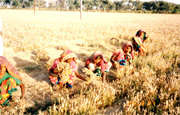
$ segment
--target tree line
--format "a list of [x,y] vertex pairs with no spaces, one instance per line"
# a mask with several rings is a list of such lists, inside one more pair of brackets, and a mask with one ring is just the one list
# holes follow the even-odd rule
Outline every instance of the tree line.
[[[158,1],[142,2],[138,0],[135,1],[131,0],[120,0],[122,1],[114,0],[83,0],[83,10],[92,11],[114,11],[121,12],[125,11],[130,12],[140,12],[159,13],[180,13],[180,5],[167,2],[163,1]],[[63,10],[78,10],[80,7],[80,0],[54,0],[47,3],[46,2],[45,0],[36,0],[36,7],[40,9],[44,9]],[[1,8],[33,8],[34,0],[1,0],[0,2]]]

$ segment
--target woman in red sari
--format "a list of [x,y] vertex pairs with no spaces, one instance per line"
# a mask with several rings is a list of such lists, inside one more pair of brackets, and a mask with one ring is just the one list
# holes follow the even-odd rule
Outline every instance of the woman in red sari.
[[[112,57],[111,55],[111,59],[110,60],[113,66],[113,67],[117,68],[122,68],[125,64],[126,66],[126,61],[124,57],[124,53],[122,49],[117,49],[119,50],[114,51]],[[120,64],[116,65],[117,61],[119,63]],[[119,67],[117,67],[117,66],[118,66]]]
[[126,43],[122,46],[122,49],[124,53],[124,57],[127,62],[129,62],[130,65],[134,57],[134,53],[133,46],[130,42],[128,42]]
[[20,98],[23,99],[24,99],[25,89],[25,87],[23,83],[22,84],[22,79],[18,72],[15,68],[5,57],[1,56],[0,57],[0,104],[5,105],[9,105],[8,99],[9,101],[10,97],[11,99],[12,93],[13,92],[17,90],[16,86],[20,86],[21,90],[21,94],[22,94]]
[[91,70],[95,73],[98,75],[96,76],[102,76],[102,81],[104,82],[106,77],[105,72],[107,72],[108,74],[110,67],[111,69],[112,64],[109,62],[107,62],[102,53],[98,51],[94,52],[86,61],[85,66],[86,67]]
[[[49,75],[50,75],[49,77],[52,83],[56,85],[57,84],[61,84],[62,86],[66,85],[71,88],[73,87],[74,81],[74,77],[76,76],[81,79],[85,81],[87,80],[81,76],[78,72],[77,69],[78,71],[77,56],[70,50],[66,50],[68,51],[65,51],[61,54],[59,58],[55,59],[54,63],[50,70]],[[70,72],[68,75],[68,81],[66,82],[61,80],[61,78],[58,70],[58,66],[62,66],[60,65],[64,63],[69,64],[69,68]]]

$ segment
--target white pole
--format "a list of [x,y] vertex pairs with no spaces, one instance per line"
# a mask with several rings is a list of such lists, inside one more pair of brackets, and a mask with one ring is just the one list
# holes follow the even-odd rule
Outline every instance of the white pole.
[[82,0],[80,0],[80,20],[82,20]]
[[35,13],[35,0],[34,1],[34,15]]

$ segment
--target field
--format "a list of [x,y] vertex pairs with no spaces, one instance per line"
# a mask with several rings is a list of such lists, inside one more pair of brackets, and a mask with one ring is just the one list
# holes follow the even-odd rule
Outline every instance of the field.
[[[0,14],[2,19],[3,27],[4,56],[18,69],[23,78],[26,88],[25,102],[19,102],[20,90],[13,94],[13,99],[10,107],[4,106],[0,106],[1,113],[4,114],[16,113],[41,114],[92,114],[96,113],[105,114],[130,114],[134,113],[163,114],[180,114],[180,30],[180,15],[160,14],[107,13],[85,12],[83,14],[83,19],[81,22],[79,12],[37,11],[34,16],[33,11],[17,10],[0,10]],[[82,76],[85,76],[82,70],[84,68],[85,60],[95,51],[100,51],[104,54],[106,59],[109,60],[114,50],[121,48],[122,44],[131,40],[132,38],[139,29],[145,30],[149,36],[149,39],[146,44],[149,52],[143,56],[135,57],[131,66],[128,65],[121,70],[111,70],[107,76],[107,82],[103,84],[101,81],[95,80],[88,84],[86,82],[76,79],[73,89],[68,89],[64,88],[56,91],[52,89],[48,76],[48,68],[50,68],[54,59],[58,58],[61,53],[66,49],[70,49],[75,52],[78,58],[79,70]],[[111,38],[117,38],[113,42]]]

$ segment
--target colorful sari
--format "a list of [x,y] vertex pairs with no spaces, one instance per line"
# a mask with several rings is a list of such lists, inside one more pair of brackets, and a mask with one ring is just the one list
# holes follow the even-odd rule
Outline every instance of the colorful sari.
[[[90,66],[88,65],[95,65],[92,69],[94,73],[98,73],[98,76],[100,76],[102,72],[109,72],[110,67],[111,69],[112,64],[109,62],[107,62],[102,53],[98,51],[95,52],[86,60],[85,67],[90,68]],[[102,56],[102,60],[97,64],[96,65],[95,64],[95,60],[97,56],[100,56],[98,55]]]
[[[136,37],[139,37],[141,39],[142,43],[147,39],[146,34],[146,32],[142,30],[140,30],[136,33]],[[141,34],[144,33],[143,35]]]
[[146,52],[146,49],[143,43],[145,43],[143,42],[147,39],[146,32],[142,30],[139,30],[136,34],[136,38],[135,36],[132,40],[133,42],[132,43],[135,51],[140,52],[144,52],[142,53]]
[[[9,102],[8,101],[12,95],[12,92],[17,91],[17,90],[16,86],[21,84],[22,80],[21,82],[22,79],[18,72],[12,64],[8,62],[6,58],[2,56],[0,56],[0,64],[1,68],[0,71],[1,69],[0,76],[0,104],[5,105],[9,105]],[[5,70],[5,73],[3,73],[3,70]],[[21,79],[21,80],[19,79],[20,77]]]
[[[122,60],[124,60],[124,53],[122,49],[117,49],[119,50],[114,51],[112,57],[111,55],[111,60],[110,58],[112,65],[113,63],[114,68],[116,66],[114,62],[114,61],[119,62]],[[120,67],[124,65],[120,64],[121,66]]]
[[[49,77],[52,83],[55,84],[60,84],[64,85],[65,84],[70,87],[73,87],[74,80],[75,74],[75,70],[76,72],[78,67],[77,60],[77,56],[70,50],[66,50],[68,51],[64,51],[60,56],[61,57],[55,60],[53,65],[50,70],[50,75]],[[73,62],[72,60],[70,64],[71,74],[70,72],[69,77],[67,83],[66,83],[60,79],[60,77],[58,75],[58,68],[57,70],[58,64],[62,64],[59,62],[64,62],[68,59],[70,58],[74,58]]]
[[[4,56],[0,56],[0,62],[2,69],[5,68],[6,68],[6,71],[12,76],[22,81],[22,78],[19,73],[16,69]],[[2,77],[1,75],[0,78]]]
[[0,32],[0,56],[3,56],[3,42],[1,34],[1,30]]
[[9,107],[9,103],[8,101],[11,96],[12,96],[12,92],[17,91],[16,85],[17,86],[21,84],[21,81],[19,79],[15,78],[6,72],[2,79],[3,79],[5,80],[1,80],[0,91],[1,92],[0,95],[0,104],[4,105],[8,105]]
[[2,33],[2,26],[1,15],[0,18],[0,56],[3,56],[3,46]]
[[[123,50],[125,54],[124,55],[125,60],[127,60],[128,57],[130,57],[129,63],[130,62],[133,60],[134,56],[133,45],[129,42],[125,43],[122,47],[122,51]],[[129,47],[131,47],[131,52],[127,53],[125,53],[125,50]]]

